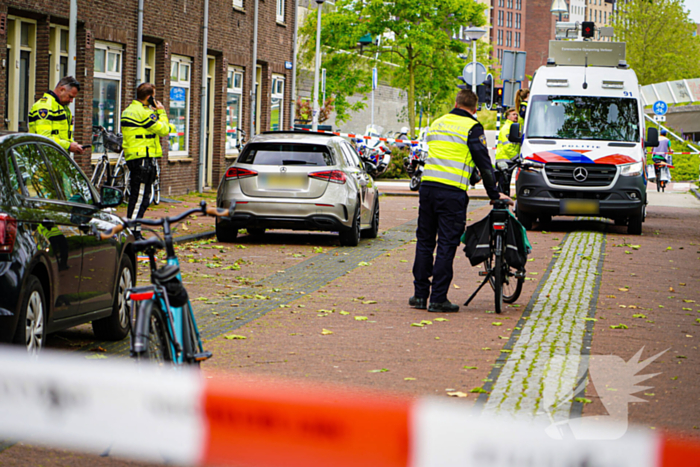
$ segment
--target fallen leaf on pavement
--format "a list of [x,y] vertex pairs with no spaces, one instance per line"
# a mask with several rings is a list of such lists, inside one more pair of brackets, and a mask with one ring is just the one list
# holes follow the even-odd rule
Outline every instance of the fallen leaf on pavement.
[[621,323],[618,325],[610,325],[610,328],[613,329],[629,329],[627,325]]
[[417,379],[412,377],[407,377],[403,379],[405,380],[403,381],[414,381]]
[[246,336],[231,334],[233,335],[225,335],[224,337],[229,340],[244,340],[248,338]]
[[327,330],[328,329],[323,329],[321,332],[322,335],[329,335],[333,334],[333,331]]
[[492,322],[491,324],[494,326],[502,326],[502,323],[500,322]]
[[465,366],[462,368],[467,369],[475,369],[473,370],[479,369],[475,366]]
[[375,304],[378,302],[375,300],[365,300],[367,301],[362,301],[363,304]]
[[444,318],[436,318],[432,321],[443,322],[449,321],[448,319]]
[[363,316],[356,316],[353,318],[357,321],[367,321],[368,319],[367,317]]
[[468,394],[465,393],[460,391],[455,391],[457,392],[448,392],[447,395],[453,397],[457,397],[464,398],[468,397]]
[[487,393],[487,391],[480,387],[477,387],[470,390],[470,393]]
[[381,369],[369,370],[370,373],[380,373],[387,372],[390,370],[383,368]]

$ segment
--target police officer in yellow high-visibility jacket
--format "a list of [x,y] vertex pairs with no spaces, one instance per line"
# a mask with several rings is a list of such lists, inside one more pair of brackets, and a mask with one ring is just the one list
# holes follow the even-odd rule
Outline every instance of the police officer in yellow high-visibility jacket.
[[[142,83],[137,89],[137,97],[121,114],[121,129],[123,136],[123,148],[126,162],[130,172],[130,193],[127,212],[127,217],[131,219],[143,217],[149,205],[152,186],[156,175],[156,170],[152,159],[162,157],[162,151],[159,137],[167,136],[171,128],[164,107],[161,102],[155,100],[155,86],[150,83]],[[140,226],[136,226],[136,238],[141,238]]]
[[73,140],[73,120],[69,106],[74,100],[80,90],[80,83],[70,75],[60,80],[53,91],[46,92],[32,107],[28,116],[29,132],[46,136],[56,141],[64,150],[79,154],[83,154],[83,147]]
[[[409,306],[434,312],[457,312],[460,306],[450,303],[446,296],[453,276],[453,260],[462,235],[465,231],[468,197],[466,192],[470,178],[476,167],[480,171],[488,196],[492,199],[511,199],[497,191],[483,128],[476,118],[477,97],[472,91],[462,90],[457,95],[455,109],[436,120],[426,134],[429,150],[420,188],[416,252],[413,268],[414,282],[414,295],[409,300]],[[433,258],[437,242],[437,255]]]
[[[510,108],[505,113],[505,121],[499,133],[497,142],[496,157],[496,161],[511,159],[517,156],[520,152],[520,144],[510,142],[508,138],[512,124],[518,122],[518,111],[514,108]],[[503,193],[510,194],[510,184],[511,174],[504,174],[497,171],[496,176],[498,188]]]

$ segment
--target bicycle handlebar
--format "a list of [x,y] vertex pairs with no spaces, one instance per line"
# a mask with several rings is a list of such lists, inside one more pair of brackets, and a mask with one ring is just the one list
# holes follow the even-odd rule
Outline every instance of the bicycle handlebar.
[[191,209],[173,217],[165,217],[158,219],[121,219],[123,223],[105,231],[99,231],[96,225],[92,225],[92,232],[96,239],[100,241],[106,240],[121,232],[127,227],[133,227],[138,224],[157,226],[163,225],[166,221],[169,223],[176,223],[193,214],[200,213],[216,217],[225,217],[232,218],[235,210],[235,202],[230,206],[228,210],[215,207],[208,207],[205,201],[202,201],[199,208]]

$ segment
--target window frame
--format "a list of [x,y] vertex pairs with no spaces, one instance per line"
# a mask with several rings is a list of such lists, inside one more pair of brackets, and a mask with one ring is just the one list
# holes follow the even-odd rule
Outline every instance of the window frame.
[[[120,131],[122,104],[122,87],[123,81],[122,74],[124,62],[124,48],[121,44],[104,41],[95,41],[93,53],[96,54],[98,50],[104,50],[104,71],[98,71],[93,67],[93,101],[94,99],[95,80],[98,79],[116,82],[117,95],[115,99],[116,106],[115,106],[113,127],[116,134]],[[109,54],[117,54],[119,61],[119,72],[108,70]],[[93,149],[91,153],[91,163],[96,164],[100,159],[104,150],[98,152],[93,140]],[[108,151],[108,157],[115,160],[120,154]]]
[[[172,54],[170,64],[170,77],[171,75],[170,89],[171,93],[174,87],[182,88],[186,89],[185,106],[186,111],[185,118],[184,144],[185,150],[179,149],[177,151],[169,150],[169,158],[187,158],[189,153],[190,134],[191,130],[190,124],[191,106],[190,108],[191,98],[192,64],[194,63],[190,57]],[[185,81],[181,79],[182,66],[186,66],[189,68],[187,80]],[[178,63],[177,71],[178,69],[177,79],[173,79],[172,69],[174,63]],[[172,107],[172,98],[168,112],[168,118],[170,123],[170,107]],[[170,136],[169,138],[169,148],[170,146]]]
[[[154,84],[155,79],[156,67],[156,44],[145,42],[142,45],[141,58],[141,71],[142,83],[146,82],[150,82]],[[152,80],[146,80],[146,71],[149,70],[151,75]],[[149,50],[152,51],[152,54],[149,58]]]
[[243,0],[232,0],[232,6],[234,9],[238,9],[243,10],[244,8]]
[[[80,169],[76,162],[62,150],[57,148],[52,145],[38,141],[36,145],[40,153],[46,162],[49,168],[54,181],[54,184],[62,198],[62,201],[70,204],[84,207],[88,206],[96,209],[100,199],[86,175]],[[83,203],[71,200],[67,197],[60,179],[59,178],[59,172],[50,159],[46,152],[45,148],[49,148],[57,153],[61,157],[65,158],[70,166],[72,166],[75,171],[76,176],[82,179],[88,190],[92,198],[92,203],[87,202]]]
[[[285,76],[280,74],[272,74],[271,83],[270,104],[271,108],[270,121],[270,131],[284,131],[284,106]],[[272,129],[273,122],[272,119],[272,99],[280,99],[279,106],[279,128],[276,130]],[[281,84],[281,92],[279,89]]]
[[[243,96],[243,85],[245,77],[245,72],[241,67],[229,66],[227,73],[226,99],[227,103],[226,107],[228,112],[228,98],[229,94],[234,94],[239,96],[238,109],[238,114],[239,128],[242,122]],[[239,150],[235,146],[232,148],[225,148],[226,156],[234,156],[239,154]],[[226,130],[225,129],[227,136],[230,129],[229,128],[228,113],[227,113]],[[236,77],[240,75],[240,81],[238,86],[236,86]],[[231,77],[231,86],[229,86],[229,77]],[[237,139],[237,129],[234,133]]]
[[59,80],[64,76],[67,75],[67,66],[65,74],[60,72],[61,58],[65,58],[68,62],[68,50],[65,51],[61,50],[61,36],[63,32],[69,33],[69,29],[68,27],[56,24],[50,24],[49,57],[49,88],[54,89]]
[[[14,170],[22,193],[16,193],[13,186],[12,191],[24,199],[41,202],[61,202],[65,200],[62,192],[59,188],[52,168],[47,159],[36,142],[31,141],[29,142],[23,142],[15,144],[8,149],[8,154],[12,163],[10,170]],[[24,179],[21,175],[20,166],[17,162],[16,155],[18,154],[14,149],[20,146],[29,146],[29,145],[33,146],[40,159],[46,166],[49,177],[54,190],[58,197],[57,199],[43,197],[31,196]]]
[[285,18],[285,0],[276,0],[276,19],[277,23],[279,23],[284,24]]

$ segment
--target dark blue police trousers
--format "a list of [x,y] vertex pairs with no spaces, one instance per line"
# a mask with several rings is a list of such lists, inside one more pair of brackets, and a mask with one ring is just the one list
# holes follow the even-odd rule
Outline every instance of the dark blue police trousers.
[[[441,303],[447,301],[447,293],[453,277],[453,261],[462,236],[465,230],[468,199],[466,191],[439,187],[437,183],[423,183],[420,188],[416,252],[413,268],[415,297],[429,299],[431,303]],[[437,255],[433,256],[437,244]],[[432,280],[432,293],[431,290],[431,276]]]

